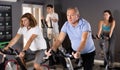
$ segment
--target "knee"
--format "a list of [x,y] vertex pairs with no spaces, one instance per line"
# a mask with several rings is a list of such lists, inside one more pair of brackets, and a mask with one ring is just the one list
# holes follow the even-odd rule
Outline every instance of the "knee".
[[36,63],[34,63],[34,67],[35,69],[39,69],[40,65]]

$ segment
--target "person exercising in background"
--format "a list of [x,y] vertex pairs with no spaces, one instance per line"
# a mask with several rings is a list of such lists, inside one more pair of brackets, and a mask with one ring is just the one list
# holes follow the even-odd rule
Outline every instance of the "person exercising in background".
[[48,32],[47,30],[48,36],[49,39],[53,38],[53,43],[55,41],[59,34],[59,28],[58,23],[59,19],[58,14],[54,12],[54,10],[53,5],[49,4],[46,6],[47,13],[46,17],[46,21],[48,26]]
[[[113,58],[114,60],[113,56],[114,58],[114,46],[115,48],[114,43],[114,38],[115,40],[114,32],[115,24],[116,24],[114,19],[110,10],[105,10],[103,13],[103,19],[99,21],[98,29],[99,27],[97,35],[98,38],[102,37],[100,36],[105,36],[105,37],[108,41],[108,45],[110,45],[107,47],[106,48],[106,56],[108,51],[110,52],[111,52],[111,57],[112,57],[111,61],[113,64]],[[104,61],[104,67],[106,65],[106,61]],[[101,40],[100,45],[102,42]],[[108,48],[108,47],[109,47],[109,51]],[[112,65],[112,64],[111,63],[111,65]]]

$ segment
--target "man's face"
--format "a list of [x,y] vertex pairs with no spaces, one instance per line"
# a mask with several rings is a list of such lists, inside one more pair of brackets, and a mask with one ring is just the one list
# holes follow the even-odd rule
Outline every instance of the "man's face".
[[49,7],[47,7],[47,13],[51,13],[52,12],[53,8]]
[[67,19],[69,23],[73,24],[77,23],[75,22],[78,21],[78,16],[75,11],[74,9],[70,9],[68,10],[67,11]]

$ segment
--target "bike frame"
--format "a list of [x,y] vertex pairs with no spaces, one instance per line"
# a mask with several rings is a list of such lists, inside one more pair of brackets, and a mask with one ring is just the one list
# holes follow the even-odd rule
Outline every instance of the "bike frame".
[[[92,35],[93,39],[97,39],[103,42],[101,43],[100,41],[100,47],[102,48],[103,52],[104,58],[106,62],[105,70],[110,70],[110,61],[111,57],[110,48],[108,41],[109,39],[106,38],[106,36],[102,35],[101,36],[99,39],[97,35],[96,36]],[[106,46],[106,44],[107,42],[108,44],[107,45],[109,46]],[[106,50],[107,50],[107,51],[106,52]]]
[[110,64],[111,54],[109,50],[110,50],[109,43],[107,47],[106,44],[106,43],[109,41],[105,39],[101,39],[103,40],[103,42],[101,46],[103,51],[104,57],[104,58],[106,62],[105,70],[109,70],[110,68],[109,69]]
[[[8,62],[15,62],[19,65],[21,66],[19,67],[23,70],[27,70],[23,63],[22,62],[19,56],[17,55],[19,55],[18,51],[12,48],[9,48],[10,52],[2,50],[1,48],[0,51],[2,53],[4,62],[5,62],[5,66]],[[7,55],[14,55],[16,57],[14,58],[16,59],[12,60],[7,59]],[[5,60],[6,59],[8,60]]]

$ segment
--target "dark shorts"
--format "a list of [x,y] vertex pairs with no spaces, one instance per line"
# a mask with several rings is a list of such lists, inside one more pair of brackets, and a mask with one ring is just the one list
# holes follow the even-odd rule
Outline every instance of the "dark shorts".
[[41,49],[41,50],[34,51],[28,50],[26,51],[25,58],[29,59],[30,58],[34,58],[34,63],[40,64],[42,62],[43,58],[45,55],[44,51],[45,53],[45,49]]

